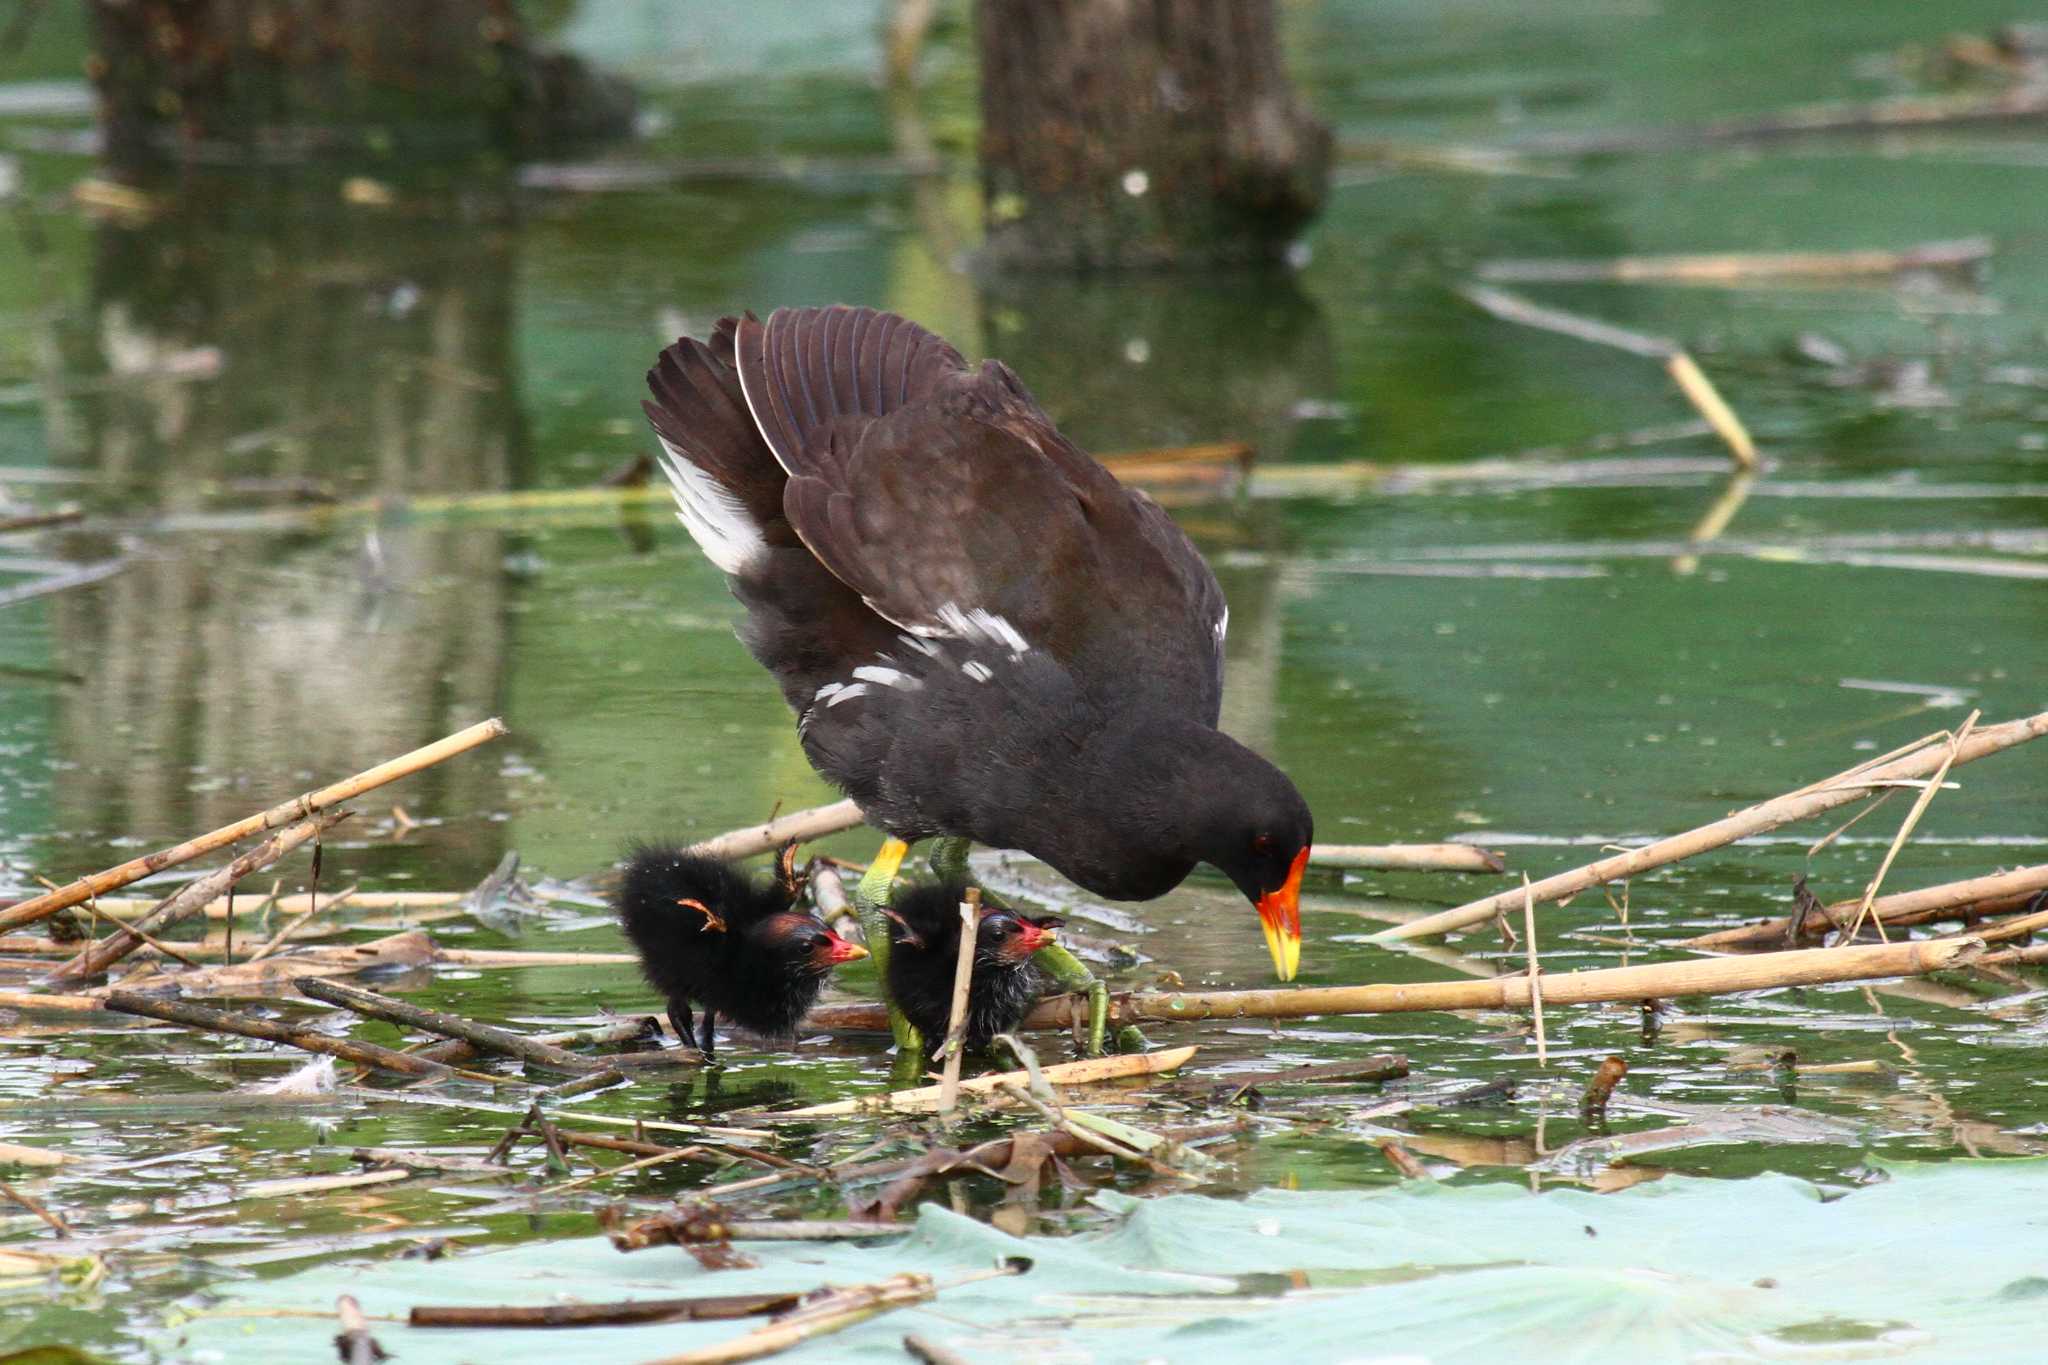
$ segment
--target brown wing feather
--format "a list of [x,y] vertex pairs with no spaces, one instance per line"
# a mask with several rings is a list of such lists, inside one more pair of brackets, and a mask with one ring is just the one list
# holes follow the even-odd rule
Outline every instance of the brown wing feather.
[[777,309],[764,323],[749,319],[741,322],[736,340],[737,364],[747,402],[775,458],[792,474],[802,473],[813,453],[824,448],[825,432],[836,422],[851,418],[878,418],[931,393],[949,377],[967,370],[961,355],[939,337],[892,314],[836,305],[827,308]]

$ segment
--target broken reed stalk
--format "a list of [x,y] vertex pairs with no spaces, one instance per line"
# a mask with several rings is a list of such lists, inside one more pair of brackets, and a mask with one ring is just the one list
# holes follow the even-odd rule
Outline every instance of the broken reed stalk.
[[425,1008],[380,993],[321,978],[304,976],[291,983],[300,994],[365,1016],[469,1042],[475,1048],[511,1057],[550,1071],[577,1076],[602,1069],[603,1063],[521,1034]]
[[[307,908],[288,920],[269,938],[261,943],[245,960],[250,964],[267,959],[284,947],[303,926],[320,910],[331,911],[352,901],[360,887],[357,883],[332,896],[324,905],[317,901],[317,892],[309,891]],[[317,880],[317,861],[315,876]]]
[[[1941,786],[1955,760],[1957,752],[1981,716],[1981,711],[1972,710],[1948,741],[1948,749],[1939,768],[1918,794],[1862,896],[1855,918],[1843,941],[1854,941],[1870,914],[1872,905],[1894,860]],[[1888,938],[1881,919],[1877,925],[1880,937]]]
[[[1887,895],[1870,902],[1870,917],[1890,927],[1910,926],[1941,919],[1970,919],[2026,909],[2035,895],[2048,889],[2048,864],[2038,864],[2002,873],[1960,880],[1918,890]],[[1788,916],[1710,933],[1682,941],[1674,946],[1711,951],[1736,951],[1779,948],[1792,943],[1795,935],[1813,940],[1845,925],[1848,917],[1857,911],[1859,900],[1842,900],[1796,918]]]
[[59,910],[260,833],[309,819],[317,813],[472,749],[508,733],[501,719],[492,718],[343,780],[196,837],[77,880],[53,892],[24,901],[0,913],[0,933],[37,921]]
[[1492,283],[1662,282],[1696,284],[1724,284],[1763,279],[1837,279],[1891,275],[1911,271],[1965,268],[1979,264],[1994,254],[1994,242],[1989,237],[1976,237],[1924,243],[1901,250],[1862,250],[1799,252],[1740,252],[1626,256],[1603,259],[1521,259],[1487,262],[1478,267],[1478,278]]
[[774,849],[788,842],[806,842],[861,825],[864,820],[859,808],[850,798],[825,806],[790,813],[760,824],[728,832],[694,845],[691,852],[727,860],[743,858]]
[[1743,424],[1686,351],[1672,341],[1556,309],[1544,307],[1510,293],[1474,283],[1458,288],[1459,295],[1494,317],[1660,361],[1675,384],[1731,450],[1739,467],[1752,470],[1759,464],[1753,441]]
[[1544,1024],[1542,989],[1540,975],[1533,897],[1530,892],[1530,881],[1525,871],[1522,875],[1523,903],[1527,960],[1527,980],[1537,1047],[1538,1069],[1547,1069],[1547,1042]]
[[[1983,950],[1980,939],[1964,938],[1778,952],[1547,974],[1541,991],[1546,1005],[1645,1001],[1813,984],[1926,974],[1967,963]],[[1485,979],[1330,987],[1209,992],[1135,992],[1112,995],[1108,1014],[1111,1024],[1212,1020],[1301,1018],[1324,1015],[1487,1009],[1527,1009],[1533,1003],[1526,975],[1509,975]],[[887,1029],[881,1005],[856,1004],[814,1009],[803,1024],[806,1029],[873,1032]],[[1020,1027],[1031,1030],[1065,1029],[1069,1016],[1066,996],[1040,1002]],[[858,1112],[858,1102],[847,1102],[833,1113]]]
[[[1043,1079],[1052,1085],[1077,1085],[1177,1070],[1198,1051],[1193,1045],[1147,1053],[1096,1058],[1038,1068]],[[943,1086],[930,1085],[862,1098],[828,1103],[763,1116],[778,1120],[843,1116],[868,1112],[931,1113],[940,1102]],[[980,1076],[958,1082],[960,1092],[989,1093],[1009,1084],[1028,1082],[1032,1075],[1026,1069]],[[818,1027],[818,1017],[838,1011],[856,1011],[871,1015],[885,1032],[887,1024],[883,1005],[829,1007],[811,1012],[805,1027]],[[1058,1015],[1058,1023],[1050,1026],[1063,1028],[1069,1023],[1064,998],[1042,1004],[1032,1017]]]
[[1023,1273],[1031,1262],[1018,1257],[1001,1268],[971,1273],[942,1284],[921,1273],[904,1273],[876,1283],[852,1286],[833,1286],[817,1291],[798,1307],[777,1316],[767,1324],[730,1341],[650,1361],[645,1365],[723,1365],[779,1353],[818,1337],[833,1334],[879,1314],[933,1299],[942,1289],[996,1277]]
[[[1953,753],[1942,735],[1917,745],[1901,756],[1887,756],[1699,827],[1535,882],[1531,892],[1539,902],[1561,901],[1600,884],[1622,880],[1854,802],[1889,783],[1921,779],[2048,734],[2048,711],[1975,731]],[[1384,941],[1442,934],[1489,922],[1515,905],[1521,892],[1514,890],[1478,899],[1454,908],[1378,932],[1373,938]]]
[[978,936],[980,887],[968,887],[959,906],[960,933],[947,1032],[942,1046],[943,1068],[938,1113],[949,1114],[957,1107],[961,1067],[964,1051],[969,990]]
[[112,991],[102,998],[104,1009],[148,1017],[207,1032],[227,1033],[278,1043],[393,1072],[423,1078],[444,1079],[460,1074],[452,1067],[372,1044],[328,1036],[310,1028],[295,1026],[178,1000],[162,999],[125,991]]
[[288,826],[221,868],[194,881],[160,903],[157,908],[133,926],[121,928],[106,937],[93,942],[49,974],[49,982],[96,976],[143,945],[147,938],[200,913],[205,905],[234,886],[240,879],[275,862],[347,816],[343,810],[321,810],[310,819]]
[[1629,1069],[1626,1059],[1619,1055],[1609,1055],[1600,1065],[1581,1098],[1581,1113],[1589,1120],[1603,1118],[1613,1091]]
[[408,1325],[415,1328],[540,1328],[642,1325],[686,1321],[717,1321],[782,1312],[799,1305],[802,1296],[794,1291],[592,1303],[549,1304],[537,1306],[415,1306],[410,1310]]
[[1313,867],[1364,870],[1408,870],[1498,874],[1505,871],[1505,861],[1499,852],[1457,843],[1361,845],[1316,844],[1310,850],[1309,864]]

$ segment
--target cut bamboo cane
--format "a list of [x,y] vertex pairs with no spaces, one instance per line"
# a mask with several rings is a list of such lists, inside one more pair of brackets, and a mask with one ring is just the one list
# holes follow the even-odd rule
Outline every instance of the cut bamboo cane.
[[[2034,896],[2048,889],[2048,863],[1881,897],[1871,903],[1871,916],[1889,927],[1910,926],[1941,919],[1977,917],[2025,909]],[[1788,916],[1713,932],[1682,941],[1676,946],[1713,951],[1736,951],[1790,946],[1795,920]],[[1809,911],[1800,932],[1810,940],[1845,925],[1858,909],[1859,900],[1844,900],[1827,905],[1822,911]]]
[[[1918,745],[1903,755],[1864,765],[1686,832],[1537,881],[1531,890],[1539,903],[1562,900],[1597,885],[1637,876],[1642,873],[1856,801],[1889,782],[1923,779],[1945,766],[1958,766],[2048,734],[2048,711],[1975,731],[1952,757],[1945,737]],[[1488,922],[1516,905],[1520,894],[1518,889],[1486,897],[1375,934],[1379,940],[1399,940],[1446,933]]]
[[[1700,959],[1543,975],[1541,990],[1546,1006],[1609,1002],[1628,1002],[1923,974],[1965,964],[1984,950],[1980,938],[1959,938]],[[1530,1008],[1532,999],[1528,977],[1517,973],[1490,979],[1219,992],[1137,992],[1111,996],[1111,1023],[1302,1018],[1311,1016],[1454,1010]],[[881,1005],[859,1004],[817,1008],[804,1020],[806,1029],[873,1032],[887,1029]],[[1068,1004],[1064,997],[1040,1002],[1021,1027],[1033,1030],[1056,1030],[1068,1025]]]
[[[1197,1048],[1188,1046],[1147,1053],[1097,1058],[1042,1067],[1038,1071],[1049,1084],[1078,1085],[1176,1070],[1193,1057]],[[944,1087],[932,1085],[877,1095],[870,1098],[835,1102],[768,1115],[776,1120],[819,1118],[874,1112],[922,1113],[936,1110]],[[1021,1070],[974,1077],[958,1083],[964,1093],[989,1093],[1007,1084],[1030,1082],[1030,1072]],[[851,1007],[871,1013],[884,1032],[888,1029],[883,1005]],[[1063,1000],[1056,1003],[1061,1028],[1068,1023]],[[805,1024],[813,1026],[820,1014],[830,1014],[830,1010],[814,1011]],[[1032,1018],[1052,1012],[1042,1007]]]
[[235,885],[240,879],[277,861],[345,817],[345,810],[322,810],[312,818],[287,827],[219,869],[192,882],[160,904],[158,908],[130,928],[122,928],[93,943],[51,972],[48,979],[53,984],[97,975],[144,944],[146,936],[156,934],[201,912],[205,904]]
[[1660,361],[1675,384],[1732,451],[1738,464],[1745,469],[1757,467],[1757,454],[1746,428],[1686,351],[1669,339],[1634,331],[1553,308],[1544,307],[1510,293],[1481,285],[1466,285],[1456,292],[1494,317]]
[[0,912],[0,933],[34,922],[67,907],[265,831],[309,819],[312,815],[443,761],[508,733],[501,719],[492,718],[324,788],[301,795],[262,812],[180,843],[94,874]]
[[1362,870],[1409,870],[1499,874],[1506,870],[1502,854],[1475,846],[1455,843],[1431,844],[1359,845],[1316,844],[1310,849],[1310,866]]
[[468,1042],[478,1049],[512,1057],[551,1071],[578,1076],[600,1069],[601,1063],[524,1035],[422,1007],[375,992],[316,977],[305,977],[292,982],[300,994],[362,1015]]
[[728,832],[694,846],[693,852],[728,860],[746,857],[773,849],[790,842],[805,842],[858,826],[864,819],[859,808],[850,798],[825,806],[794,812],[758,825]]

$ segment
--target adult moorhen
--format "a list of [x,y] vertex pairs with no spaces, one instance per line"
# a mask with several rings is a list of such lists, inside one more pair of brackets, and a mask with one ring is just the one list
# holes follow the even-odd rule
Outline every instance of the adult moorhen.
[[[1115,899],[1153,899],[1179,884],[1198,862],[1219,867],[1257,907],[1278,977],[1293,978],[1300,958],[1298,890],[1312,835],[1311,813],[1293,783],[1271,763],[1217,730],[1228,610],[1212,570],[1163,510],[1062,436],[1012,371],[993,359],[974,367],[941,338],[893,314],[835,305],[721,319],[706,340],[683,337],[659,355],[644,407],[660,440],[682,522],[746,608],[741,641],[778,680],[811,763],[897,841],[945,836],[943,870],[964,871],[967,841],[1029,852],[1090,892]],[[904,846],[891,843],[856,893],[865,915],[886,894]],[[882,967],[885,936],[870,928],[869,945]]]
[[760,882],[730,863],[675,847],[654,845],[633,849],[611,901],[650,985],[666,997],[670,1021],[684,1045],[693,1040],[692,1000],[703,1006],[703,1021],[694,1038],[707,1060],[713,1055],[715,1021],[721,1016],[764,1036],[788,1036],[816,998],[832,967],[869,956],[866,949],[839,938],[811,915],[794,910],[796,886],[787,874]]

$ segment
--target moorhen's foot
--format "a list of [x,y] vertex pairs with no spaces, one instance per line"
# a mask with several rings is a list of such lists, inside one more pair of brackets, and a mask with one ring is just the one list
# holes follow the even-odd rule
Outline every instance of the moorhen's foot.
[[706,1007],[698,1036],[698,1047],[706,1062],[713,1060],[715,1040],[715,1011]]

